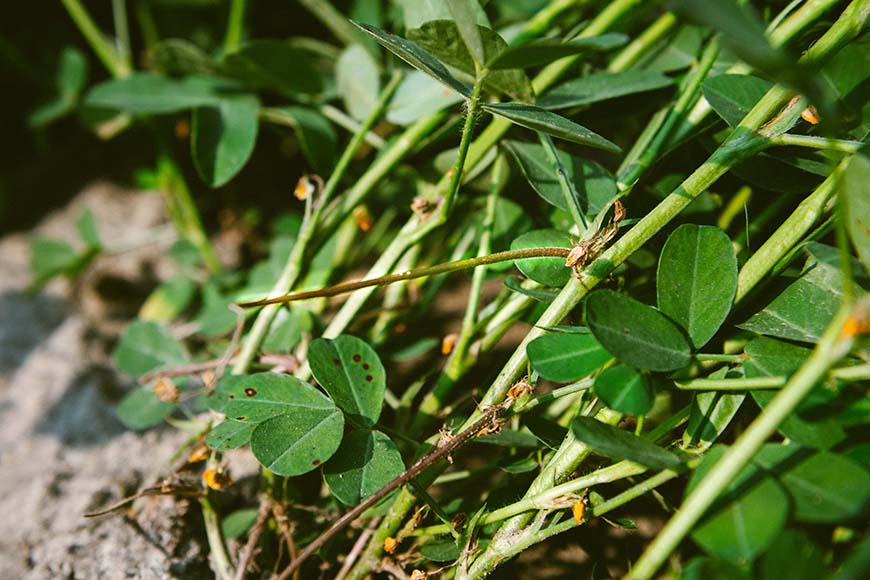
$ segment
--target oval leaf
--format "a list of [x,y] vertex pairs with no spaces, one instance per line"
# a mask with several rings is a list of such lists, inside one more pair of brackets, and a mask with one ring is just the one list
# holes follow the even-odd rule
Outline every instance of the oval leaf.
[[300,93],[317,93],[321,91],[323,83],[320,75],[311,64],[311,55],[307,52],[291,46],[283,41],[275,40],[258,40],[246,44],[237,51],[226,56],[223,65],[226,73],[243,80],[249,85],[258,88],[271,89],[293,98]]
[[[566,267],[564,258],[530,258],[515,261],[517,268],[527,277],[541,284],[554,287],[563,287],[570,278],[570,270]],[[569,248],[570,244],[566,235],[555,230],[535,230],[524,234],[515,239],[511,245],[511,250],[539,247],[562,247]]]
[[637,93],[655,90],[672,85],[674,81],[669,77],[655,71],[639,70],[633,70],[624,72],[594,74],[577,78],[558,85],[543,95],[537,102],[538,106],[547,109],[559,109],[590,104]]
[[[789,512],[789,501],[785,492],[777,482],[756,466],[750,464],[727,487],[725,493],[707,512],[705,516],[692,532],[692,538],[708,553],[738,564],[744,564],[751,561],[766,549],[778,536],[784,528]],[[713,447],[693,475],[686,490],[687,496],[726,451],[724,447]]]
[[[573,183],[578,194],[578,203],[584,214],[593,216],[598,214],[613,198],[617,192],[615,179],[608,171],[596,163],[558,150],[558,156],[566,174],[567,179]],[[542,145],[515,141],[508,141],[503,144],[517,162],[523,174],[534,190],[547,202],[563,210],[567,210],[566,201],[556,174]]]
[[679,457],[647,440],[636,436],[628,432],[602,422],[590,417],[578,416],[572,421],[571,428],[574,435],[577,439],[585,444],[597,454],[617,460],[629,460],[653,469],[663,469],[674,468],[680,465],[681,461]]
[[420,46],[408,40],[388,33],[376,27],[354,21],[354,24],[372,36],[376,41],[415,68],[428,74],[466,97],[470,97],[471,93],[470,88],[452,76],[440,61]]
[[627,366],[621,365],[606,369],[596,377],[594,385],[594,392],[607,406],[616,411],[635,416],[645,415],[652,408],[654,400],[653,390],[647,378],[641,373]]
[[506,102],[508,103],[482,104],[482,108],[494,115],[502,117],[516,124],[527,128],[545,133],[558,138],[600,149],[613,153],[620,153],[622,149],[612,142],[584,127],[566,118],[536,106],[517,102]]
[[355,44],[346,48],[341,54],[336,64],[336,77],[337,89],[343,100],[347,112],[354,118],[360,121],[364,121],[375,107],[378,101],[380,90],[380,85],[378,67],[370,52],[361,45]]
[[160,114],[177,112],[197,107],[216,104],[218,98],[214,91],[213,85],[188,79],[177,81],[151,73],[134,73],[127,77],[106,81],[97,85],[90,91],[85,100],[86,105],[100,108],[115,109],[136,114]]
[[791,497],[794,507],[794,517],[800,521],[810,523],[833,524],[854,518],[864,513],[870,502],[870,474],[858,463],[847,457],[826,451],[814,452],[810,449],[794,445],[770,445],[764,447],[753,460],[767,470],[774,472]]
[[175,409],[175,403],[160,401],[152,390],[154,382],[137,388],[125,396],[119,404],[116,411],[119,419],[127,428],[135,430],[144,430],[159,424]]
[[559,382],[567,382],[579,380],[592,372],[610,359],[611,355],[605,350],[601,346],[591,334],[580,334],[556,333],[542,336],[530,342],[527,347],[528,358],[540,376],[546,379]]
[[214,188],[224,185],[242,169],[252,154],[256,140],[258,128],[258,101],[253,95],[221,99],[216,106],[196,108],[193,115],[191,146],[195,167],[204,181]]
[[658,371],[671,371],[688,365],[691,360],[691,345],[681,329],[662,313],[627,296],[608,290],[602,290],[591,293],[586,301],[586,320],[592,332],[601,344],[620,361],[637,368]]
[[627,35],[616,33],[608,33],[598,36],[581,37],[566,41],[548,38],[532,40],[521,45],[509,47],[495,58],[486,64],[488,69],[495,70],[517,68],[528,68],[544,65],[564,57],[590,52],[607,51],[625,44],[628,39]]
[[738,125],[746,115],[773,85],[769,81],[748,75],[724,74],[706,79],[703,84],[703,93],[710,105],[728,125],[733,127]]
[[388,436],[378,431],[359,430],[351,433],[345,438],[337,452],[324,467],[324,478],[333,495],[346,505],[355,505],[381,488],[404,471],[405,467],[398,449]]
[[667,239],[659,261],[656,286],[659,309],[685,328],[695,348],[700,348],[712,338],[730,312],[737,286],[737,260],[728,235],[718,227],[684,224],[676,229]]
[[308,359],[313,375],[343,411],[349,415],[349,419],[367,427],[377,422],[381,412],[386,386],[386,375],[382,364],[377,354],[367,343],[353,336],[343,335],[333,339],[319,338],[312,342],[308,350]]
[[313,109],[296,106],[269,108],[261,111],[264,117],[282,124],[290,125],[293,129],[300,148],[306,159],[319,174],[328,174],[334,165],[337,155],[337,137],[335,131],[329,121],[322,115]]
[[844,194],[846,209],[844,213],[846,217],[847,229],[858,256],[870,271],[870,158],[866,149],[854,156],[849,162],[843,177],[842,185]]
[[113,355],[114,361],[119,370],[133,377],[137,377],[162,367],[177,366],[187,363],[189,359],[188,355],[183,346],[170,333],[166,328],[155,323],[137,321],[132,323],[124,330],[119,343]]
[[220,423],[210,430],[205,439],[205,443],[211,448],[221,451],[225,451],[238,448],[246,444],[250,441],[251,435],[257,424],[255,423],[235,421],[228,419]]
[[283,414],[297,416],[308,414],[319,415],[332,413],[335,409],[335,404],[319,391],[310,385],[294,377],[274,373],[265,372],[248,375],[228,375],[221,379],[216,391],[224,396],[226,400],[223,412],[232,420],[257,423]]
[[301,407],[291,415],[287,414],[277,416],[258,424],[251,433],[251,450],[259,462],[275,474],[288,477],[303,474],[315,469],[331,457],[339,447],[342,438],[344,426],[344,416],[335,406],[330,409],[325,408]]

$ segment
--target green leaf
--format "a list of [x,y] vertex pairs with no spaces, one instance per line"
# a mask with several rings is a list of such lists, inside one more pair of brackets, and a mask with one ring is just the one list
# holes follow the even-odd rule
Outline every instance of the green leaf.
[[257,519],[258,508],[245,508],[233,512],[221,519],[221,533],[224,538],[231,539],[239,538],[251,528]]
[[372,36],[376,41],[415,68],[433,77],[462,95],[470,97],[471,93],[470,88],[451,75],[443,64],[434,56],[416,44],[408,40],[388,33],[375,27],[362,23],[354,22],[354,24]]
[[744,350],[746,358],[743,364],[747,377],[770,376],[789,376],[799,368],[812,353],[810,349],[768,337],[758,337],[747,344]]
[[433,562],[451,562],[456,560],[460,554],[459,548],[454,540],[450,539],[444,540],[436,540],[428,542],[420,547],[420,552],[421,556]]
[[839,269],[821,263],[817,263],[778,295],[762,310],[737,327],[766,335],[806,342],[817,342],[828,325],[839,307],[843,290],[843,276]]
[[65,241],[42,237],[38,237],[31,240],[30,245],[31,258],[30,263],[32,273],[33,272],[36,284],[41,283],[56,275],[64,273],[74,267],[78,260],[79,256],[73,247]]
[[115,109],[135,114],[161,114],[172,113],[203,106],[213,105],[219,100],[213,85],[196,78],[186,78],[180,81],[173,80],[151,73],[138,72],[126,77],[105,81],[93,87],[84,100],[85,104],[92,107]]
[[522,281],[518,276],[510,275],[504,278],[504,286],[514,292],[528,296],[539,302],[546,304],[550,304],[558,294],[558,291],[554,289],[534,288],[527,288],[522,285]]
[[704,96],[712,107],[729,126],[734,127],[738,125],[746,115],[773,85],[769,81],[749,75],[724,74],[706,78],[702,85]]
[[[477,75],[477,69],[474,61],[463,41],[456,24],[451,20],[435,20],[426,22],[419,27],[407,31],[408,38],[445,63],[469,75],[473,80]],[[485,87],[500,93],[505,93],[517,100],[525,102],[532,100],[531,82],[523,71],[517,69],[492,71],[485,77]],[[507,44],[501,36],[489,27],[477,26],[481,36],[486,59],[492,59],[507,49]]]
[[321,174],[328,174],[334,165],[337,157],[337,136],[331,124],[325,117],[315,110],[303,107],[293,106],[266,109],[265,113],[277,119],[282,123],[289,124],[293,128],[297,141],[302,152],[315,171]]
[[328,415],[335,411],[335,404],[319,391],[310,385],[292,376],[266,372],[247,375],[227,375],[221,378],[218,387],[219,392],[226,398],[223,412],[227,417],[236,421],[259,423],[280,415],[302,416],[307,415],[315,416]]
[[291,415],[287,414],[277,416],[258,424],[251,435],[251,449],[254,455],[261,464],[277,475],[289,477],[306,473],[316,468],[331,457],[339,447],[343,435],[344,421],[342,413],[333,406],[331,410],[324,406],[319,408],[309,407],[302,407]]
[[171,38],[162,41],[149,51],[150,63],[154,70],[172,76],[181,76],[191,74],[215,74],[219,68],[212,58],[196,45],[184,39]]
[[640,59],[637,68],[665,73],[682,70],[698,62],[701,46],[708,36],[708,31],[700,27],[684,25],[679,29],[677,33],[666,40],[663,46],[661,44],[648,52],[647,57]]
[[762,580],[818,580],[829,576],[825,563],[825,554],[807,535],[803,530],[786,529],[771,545],[761,562]]
[[117,367],[121,372],[134,377],[138,377],[156,369],[182,365],[189,362],[189,357],[182,344],[175,339],[166,328],[155,323],[151,322],[134,321],[125,329],[112,356]]
[[[809,349],[771,338],[759,337],[749,343],[745,349],[747,356],[744,366],[746,376],[750,378],[765,376],[789,376],[800,367],[812,351]],[[846,433],[833,419],[829,418],[816,421],[805,421],[795,412],[788,416],[779,426],[779,430],[783,435],[800,444],[822,449],[829,449],[846,438]],[[768,391],[752,391],[751,396],[762,409],[773,399],[776,393]]]
[[845,206],[843,215],[846,219],[847,230],[858,256],[869,271],[870,269],[870,160],[865,149],[852,157],[849,161],[841,182],[844,195]]
[[676,455],[660,447],[649,441],[590,417],[578,416],[571,423],[572,432],[577,439],[587,445],[595,453],[616,460],[629,460],[653,469],[666,469],[675,468],[681,464],[681,459]]
[[845,456],[825,451],[812,452],[812,450],[795,445],[782,445],[768,444],[753,458],[757,464],[774,473],[791,497],[794,508],[794,516],[798,521],[817,524],[834,524],[861,516],[870,504],[870,474],[859,463]]
[[[578,201],[585,214],[592,216],[597,215],[613,198],[617,193],[615,179],[608,171],[596,163],[559,150],[558,155],[568,180],[573,182],[579,195]],[[523,174],[534,190],[547,202],[563,210],[568,210],[567,205],[555,171],[543,147],[539,144],[525,143],[517,141],[507,141],[503,144],[517,162]]]
[[386,385],[386,375],[382,364],[377,354],[367,343],[353,336],[343,335],[333,339],[318,338],[310,344],[308,351],[308,359],[314,376],[341,409],[348,414],[350,419],[367,427],[376,423],[381,413]]
[[506,102],[508,103],[482,104],[481,107],[492,114],[506,119],[518,125],[562,139],[600,149],[613,153],[620,153],[621,149],[615,144],[584,127],[573,122],[566,118],[536,106],[517,102]]
[[102,244],[94,215],[90,209],[85,209],[81,213],[76,221],[76,228],[83,242],[84,241],[88,248],[97,249],[101,248]]
[[221,451],[225,451],[238,448],[246,444],[250,441],[251,435],[257,423],[235,421],[230,419],[226,419],[211,429],[205,439],[205,443],[211,448]]
[[466,46],[472,58],[480,65],[486,63],[486,55],[484,51],[484,45],[480,30],[476,21],[476,14],[480,10],[480,6],[476,0],[445,0],[450,13],[462,39]]
[[538,106],[547,109],[558,109],[590,104],[624,96],[655,90],[670,86],[674,83],[673,79],[657,72],[644,70],[633,70],[617,73],[598,73],[576,78],[556,86],[537,100]]
[[311,311],[297,307],[281,308],[276,315],[262,344],[262,350],[269,352],[276,352],[287,353],[293,350],[301,341],[304,333],[310,333],[313,328],[313,317]]
[[370,52],[361,45],[355,44],[346,48],[341,54],[336,64],[336,87],[343,100],[346,110],[351,116],[359,121],[367,119],[377,104],[380,91],[380,84],[378,66]]
[[[558,287],[564,286],[570,278],[570,269],[566,267],[564,258],[528,258],[530,259],[515,260],[515,265],[523,274],[534,281],[547,286]],[[511,245],[511,250],[540,247],[571,247],[566,235],[555,230],[534,230],[521,235],[514,240]]]
[[194,282],[188,276],[180,275],[165,281],[150,294],[140,309],[138,316],[141,321],[160,322],[167,323],[176,318],[190,303],[196,289]]
[[[746,396],[744,393],[732,393],[711,391],[696,394],[693,400],[687,426],[683,436],[683,446],[694,446],[701,450],[707,450],[723,433],[740,408]],[[713,373],[709,378],[727,378],[729,369],[725,368]]]
[[396,90],[387,109],[386,118],[391,123],[403,126],[407,126],[420,119],[462,101],[461,95],[430,76],[420,71],[415,70],[409,72],[402,80]]
[[619,365],[604,370],[596,378],[594,385],[594,392],[609,408],[622,413],[634,416],[644,415],[651,410],[654,402],[654,395],[652,387],[646,377],[641,373],[632,368],[623,365]]
[[85,55],[79,50],[70,46],[65,46],[61,51],[55,76],[55,89],[57,93],[56,98],[52,101],[39,107],[29,115],[27,121],[30,127],[35,128],[43,127],[72,112],[87,81],[88,67]]
[[256,40],[246,44],[237,51],[226,56],[222,66],[228,74],[244,81],[254,88],[272,89],[286,96],[294,97],[299,93],[311,94],[321,92],[323,83],[321,77],[311,63],[311,55],[307,52],[291,46],[283,41],[273,40]]
[[683,567],[679,580],[752,580],[740,567],[728,562],[707,557],[696,557]]
[[138,387],[123,398],[116,409],[117,416],[125,427],[135,430],[144,430],[159,424],[172,412],[177,404],[159,400],[152,390],[155,383],[154,382]]
[[691,345],[681,329],[662,313],[627,296],[608,290],[600,290],[589,295],[586,301],[586,321],[592,332],[601,344],[620,361],[637,368],[658,371],[671,371],[687,366],[691,360]]
[[[778,483],[757,466],[750,464],[729,484],[724,493],[708,510],[705,516],[692,532],[692,538],[708,553],[737,564],[744,564],[753,560],[771,545],[784,528],[789,512],[789,497]],[[725,452],[727,448],[716,446],[709,451],[700,465],[693,474],[686,490],[686,496],[693,490]]]
[[214,106],[196,108],[193,115],[191,146],[195,166],[202,179],[212,187],[222,186],[232,179],[245,165],[253,152],[258,130],[258,100],[252,96],[240,96],[231,98],[223,98]]
[[683,224],[670,235],[662,251],[657,271],[656,286],[659,309],[685,329],[695,349],[699,349],[713,337],[730,312],[737,286],[737,259],[728,235],[718,227]]
[[324,478],[333,495],[346,505],[355,505],[377,491],[404,471],[405,467],[399,450],[388,436],[378,431],[361,430],[351,432],[343,441],[337,452],[324,467]]
[[494,70],[518,68],[529,68],[548,64],[563,57],[590,52],[605,52],[624,45],[629,39],[626,35],[618,33],[607,33],[602,35],[576,38],[566,41],[551,38],[535,39],[520,45],[509,47],[487,63],[487,68]]
[[558,382],[569,382],[578,380],[586,376],[606,362],[612,357],[608,354],[591,334],[577,334],[555,333],[542,336],[530,342],[527,347],[527,354],[534,369],[543,378]]

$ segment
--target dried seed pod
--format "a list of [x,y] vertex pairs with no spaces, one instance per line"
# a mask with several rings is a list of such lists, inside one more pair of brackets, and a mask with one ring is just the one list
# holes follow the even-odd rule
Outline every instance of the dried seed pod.
[[152,390],[158,400],[168,403],[174,403],[178,401],[179,397],[179,390],[176,384],[169,378],[160,378],[153,387]]

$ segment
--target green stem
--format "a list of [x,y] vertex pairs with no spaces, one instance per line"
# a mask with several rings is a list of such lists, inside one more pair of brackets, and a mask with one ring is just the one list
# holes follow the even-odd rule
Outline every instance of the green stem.
[[721,362],[738,363],[743,362],[745,359],[744,355],[738,354],[711,354],[699,353],[694,356],[699,361],[706,361]]
[[235,52],[238,48],[243,34],[247,0],[230,0],[230,7],[224,40],[223,53],[228,54]]
[[116,50],[105,38],[79,0],[60,0],[64,6],[77,27],[94,52],[112,76],[117,78],[129,75],[131,71],[122,57]]
[[160,37],[152,11],[149,0],[136,0],[134,7],[136,17],[146,50],[151,51],[160,42]]
[[538,132],[539,139],[555,172],[566,204],[577,228],[580,235],[585,234],[588,228],[588,224],[582,210],[579,205],[579,196],[573,182],[568,177],[564,167],[561,162],[558,156],[558,152],[550,136],[544,133]]
[[524,43],[530,40],[544,35],[556,19],[560,17],[566,10],[573,8],[578,8],[591,3],[590,0],[555,0],[539,11],[530,19],[525,23],[521,32],[512,40],[511,45],[516,46]]
[[607,70],[611,72],[625,71],[649,53],[653,46],[661,40],[673,30],[679,22],[677,17],[672,12],[666,12],[658,18],[616,56],[610,63]]
[[234,570],[229,558],[221,531],[219,517],[207,496],[200,498],[200,500],[204,523],[211,556],[216,570],[216,574],[219,580],[233,580],[235,576]]
[[775,138],[771,139],[771,144],[779,146],[799,146],[814,149],[852,153],[858,152],[864,144],[858,141],[835,139],[805,135],[799,135],[786,133]]
[[377,56],[376,50],[366,35],[349,21],[347,17],[340,12],[327,0],[298,0],[302,5],[310,12],[344,45],[360,44]]
[[693,489],[675,515],[657,535],[627,576],[625,580],[647,580],[651,578],[672,552],[696,524],[706,511],[734,480],[761,447],[775,432],[778,427],[795,409],[834,363],[847,354],[851,337],[843,337],[842,330],[852,308],[844,303],[829,325],[812,354],[762,412]]
[[115,35],[116,53],[119,59],[123,62],[124,66],[128,71],[132,71],[132,57],[126,5],[126,0],[112,0],[112,7]]
[[[285,295],[293,286],[299,277],[305,255],[325,206],[337,188],[356,152],[362,143],[365,135],[381,115],[400,81],[400,75],[396,74],[384,89],[377,104],[369,116],[348,144],[318,198],[314,207],[314,196],[309,196],[306,200],[305,218],[286,264],[272,290],[273,295]],[[263,304],[268,304],[258,315],[243,344],[232,370],[235,375],[245,373],[266,335],[280,307],[277,303],[267,300]]]
[[[334,106],[327,103],[319,106],[319,110],[325,117],[346,130],[351,133],[355,133],[359,130],[360,124],[357,120],[351,117],[343,111]],[[385,140],[376,133],[368,131],[365,138],[367,143],[376,149],[381,150],[386,146]]]
[[739,271],[735,302],[742,300],[775,266],[796,244],[800,242],[824,213],[828,203],[835,193],[839,175],[845,166],[847,159],[842,161],[839,167],[802,202],[782,224],[746,262]]
[[166,196],[167,210],[178,231],[197,248],[207,268],[212,272],[217,272],[221,270],[222,266],[203,228],[199,214],[181,170],[169,154],[164,150],[159,154],[157,163],[161,186]]

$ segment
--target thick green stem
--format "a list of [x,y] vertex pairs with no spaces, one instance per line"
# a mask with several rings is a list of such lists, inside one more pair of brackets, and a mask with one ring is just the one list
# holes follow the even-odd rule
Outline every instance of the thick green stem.
[[113,19],[115,31],[115,38],[116,54],[123,64],[126,70],[132,71],[132,56],[127,13],[126,6],[126,0],[112,0],[112,5]]
[[844,304],[831,322],[812,354],[756,419],[694,488],[675,515],[659,533],[629,573],[625,580],[649,580],[717,498],[734,480],[755,454],[825,374],[829,368],[847,353],[851,337],[843,335],[842,330],[851,310],[849,305]]
[[856,153],[864,144],[858,141],[835,139],[805,135],[784,134],[770,140],[772,145],[781,146],[797,146],[815,149],[841,152],[848,153]]
[[232,53],[238,49],[243,34],[247,0],[231,0],[223,48],[224,54]]
[[207,497],[202,497],[200,501],[211,557],[215,568],[216,574],[219,580],[233,580],[235,576],[234,570],[228,556],[221,531],[219,518],[217,513]]
[[[337,188],[356,152],[362,143],[367,132],[382,114],[400,80],[400,75],[394,75],[382,93],[377,104],[364,124],[351,140],[345,149],[328,181],[315,200],[313,195],[306,199],[305,218],[286,264],[272,290],[273,295],[285,295],[293,286],[299,277],[308,245],[314,234],[321,215],[325,206]],[[233,374],[242,374],[246,371],[265,337],[281,305],[269,303],[258,315],[251,330],[246,337],[232,370]]]
[[93,21],[90,15],[79,0],[61,0],[75,24],[99,59],[114,78],[123,77],[129,75],[131,70],[126,61],[106,39]]
[[610,63],[607,70],[612,73],[626,70],[648,53],[652,47],[672,31],[678,23],[677,17],[672,12],[665,12],[617,55]]

